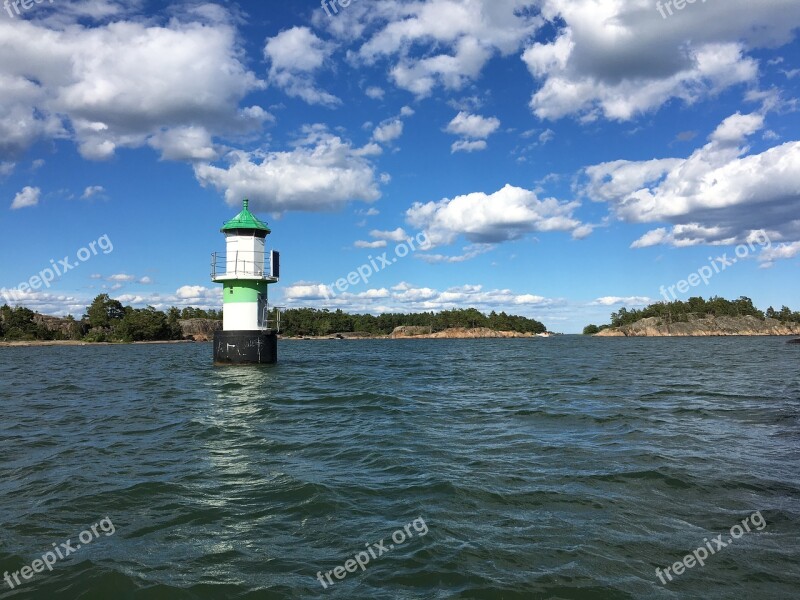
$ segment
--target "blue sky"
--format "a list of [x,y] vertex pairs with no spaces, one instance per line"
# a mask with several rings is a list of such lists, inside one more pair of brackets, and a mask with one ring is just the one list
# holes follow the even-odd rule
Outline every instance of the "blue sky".
[[[40,313],[80,315],[93,296],[103,292],[135,305],[219,307],[220,291],[209,280],[210,253],[225,248],[219,225],[239,211],[243,197],[274,230],[267,242],[282,253],[281,283],[271,288],[272,303],[370,312],[438,310],[455,307],[503,310],[540,319],[553,331],[578,332],[589,322],[607,323],[609,312],[671,297],[749,295],[759,307],[800,306],[800,133],[797,97],[800,80],[800,4],[792,0],[713,0],[677,7],[647,0],[354,0],[347,7],[310,1],[229,3],[60,1],[5,7],[0,16],[0,286]],[[429,242],[343,292],[330,286],[368,262],[419,234]],[[16,288],[66,257],[76,266],[36,289]]]

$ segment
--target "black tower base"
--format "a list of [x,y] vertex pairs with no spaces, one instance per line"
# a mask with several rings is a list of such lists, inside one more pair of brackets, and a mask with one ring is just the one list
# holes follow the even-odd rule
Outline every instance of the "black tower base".
[[227,331],[219,330],[214,333],[214,363],[222,365],[229,364],[273,364],[277,362],[277,333],[273,331]]

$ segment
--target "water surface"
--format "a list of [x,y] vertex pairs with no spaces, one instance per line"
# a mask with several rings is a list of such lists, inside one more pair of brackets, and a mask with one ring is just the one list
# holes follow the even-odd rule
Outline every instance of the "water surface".
[[[566,336],[544,340],[457,340],[283,341],[278,366],[212,368],[210,344],[0,348],[0,516],[0,573],[16,571],[107,516],[115,528],[15,589],[0,581],[1,598],[199,598],[477,599],[796,598],[800,587],[800,346],[788,346],[783,338],[605,339]],[[654,571],[669,566],[758,510],[767,523],[663,586]],[[420,517],[427,527],[355,573],[325,589],[317,579],[375,543]]]

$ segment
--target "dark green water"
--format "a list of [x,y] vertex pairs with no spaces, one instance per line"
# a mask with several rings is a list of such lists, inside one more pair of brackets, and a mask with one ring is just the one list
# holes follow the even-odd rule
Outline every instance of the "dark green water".
[[[69,539],[108,516],[115,534],[103,534],[14,589],[0,581],[0,598],[138,598],[530,599],[798,598],[800,590],[800,348],[777,338],[601,339],[566,337],[543,340],[281,342],[281,364],[263,368],[213,368],[210,345],[43,348],[0,348],[0,573],[17,571]],[[758,511],[766,522],[663,586],[654,571],[672,564]],[[375,543],[420,517],[409,539],[325,589],[317,579]]]

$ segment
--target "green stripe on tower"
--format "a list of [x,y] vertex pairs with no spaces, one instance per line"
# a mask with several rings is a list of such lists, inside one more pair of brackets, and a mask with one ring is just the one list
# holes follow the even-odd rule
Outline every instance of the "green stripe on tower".
[[249,281],[233,280],[224,282],[223,297],[223,304],[234,303],[245,303],[258,302],[260,293],[266,295],[267,291],[267,283],[259,281]]

